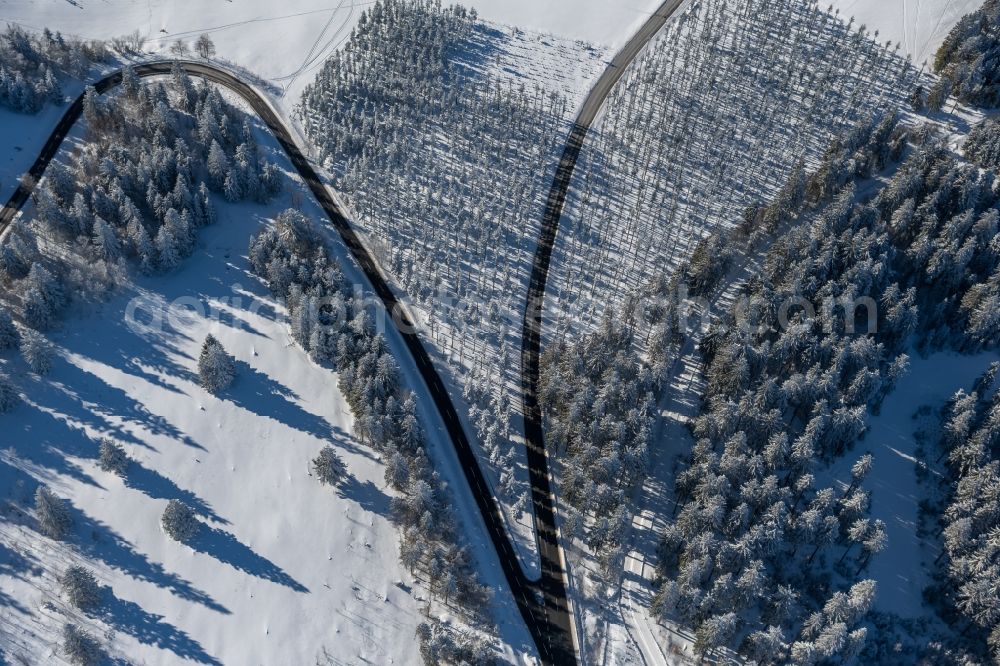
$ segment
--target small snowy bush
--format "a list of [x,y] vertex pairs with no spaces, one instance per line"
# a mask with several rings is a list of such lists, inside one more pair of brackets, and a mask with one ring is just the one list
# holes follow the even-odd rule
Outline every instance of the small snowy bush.
[[99,604],[101,595],[100,587],[92,571],[81,566],[72,565],[65,572],[60,579],[63,592],[70,603],[77,608],[84,610],[95,607]]
[[5,350],[14,348],[18,346],[20,341],[20,336],[10,314],[6,309],[0,308],[0,350]]
[[124,477],[131,461],[123,447],[108,439],[103,439],[100,444],[99,449],[99,467],[104,471],[111,472]]
[[185,504],[177,500],[170,500],[161,518],[161,523],[164,530],[172,539],[181,542],[185,542],[195,537],[201,529],[201,524],[193,510]]
[[76,666],[94,666],[100,663],[104,656],[103,650],[95,637],[91,634],[79,628],[73,624],[65,624],[63,630],[63,652],[70,663]]
[[235,368],[233,359],[226,351],[220,342],[213,336],[209,334],[204,341],[198,363],[199,374],[202,386],[210,392],[215,393],[225,390],[231,386],[235,376]]
[[6,375],[0,373],[0,413],[11,411],[18,403],[20,399],[19,393]]
[[23,334],[21,340],[21,350],[23,358],[32,371],[40,375],[45,375],[51,370],[53,361],[54,349],[51,343],[41,334],[28,328]]
[[35,511],[42,533],[54,539],[61,540],[68,535],[73,523],[69,510],[65,501],[59,498],[45,486],[40,486],[35,492]]
[[343,463],[335,451],[332,446],[327,445],[321,450],[319,454],[312,462],[312,466],[315,473],[322,483],[330,485],[336,485],[346,476],[346,471]]

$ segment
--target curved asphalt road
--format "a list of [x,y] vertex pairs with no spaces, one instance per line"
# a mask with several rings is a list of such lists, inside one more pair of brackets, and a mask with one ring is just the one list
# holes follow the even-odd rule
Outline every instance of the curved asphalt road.
[[[539,583],[549,605],[563,612],[566,598],[566,574],[562,549],[559,544],[555,516],[556,497],[551,487],[541,412],[538,399],[540,343],[545,292],[552,251],[572,177],[584,143],[598,113],[630,64],[686,0],[666,0],[654,13],[611,62],[587,97],[574,124],[555,174],[546,204],[532,269],[523,320],[521,365],[523,420],[542,569],[542,578]],[[572,625],[562,625],[562,616],[556,618],[565,629],[566,640],[572,640]],[[569,654],[569,645],[562,652]]]
[[[564,561],[556,530],[555,497],[551,489],[537,394],[541,313],[552,248],[572,175],[584,141],[598,111],[630,63],[685,0],[667,0],[613,60],[588,97],[574,125],[550,191],[534,263],[525,313],[522,348],[522,383],[526,440],[542,572],[539,581],[529,581],[521,568],[498,505],[491,492],[443,382],[416,332],[416,327],[318,174],[297,146],[285,124],[269,104],[255,90],[228,71],[202,62],[180,61],[188,74],[222,85],[242,97],[268,126],[340,235],[387,310],[413,358],[449,434],[511,590],[544,663],[560,665],[576,663],[573,623],[567,597]],[[71,104],[0,214],[0,238],[28,199],[72,127],[82,114],[83,95]],[[140,78],[170,74],[174,61],[141,64],[133,67]],[[121,84],[119,71],[93,84],[98,93],[103,93]]]
[[[521,614],[544,662],[548,664],[575,664],[575,657],[569,631],[570,621],[564,587],[547,584],[544,578],[537,582],[529,580],[524,574],[513,546],[509,539],[499,507],[492,495],[442,380],[417,334],[415,325],[383,277],[376,263],[364,246],[315,170],[299,149],[286,126],[269,104],[251,87],[227,71],[202,62],[180,61],[187,73],[221,85],[241,96],[262,119],[274,135],[340,235],[352,255],[374,288],[409,350],[449,434]],[[69,107],[47,141],[38,157],[0,214],[0,237],[25,204],[67,135],[82,114],[83,100],[82,94]],[[169,74],[174,61],[144,63],[133,68],[140,78]],[[119,85],[123,79],[120,71],[94,83],[96,91],[103,93]],[[538,593],[539,589],[551,591],[544,595]],[[561,591],[558,597],[552,595],[555,590]]]

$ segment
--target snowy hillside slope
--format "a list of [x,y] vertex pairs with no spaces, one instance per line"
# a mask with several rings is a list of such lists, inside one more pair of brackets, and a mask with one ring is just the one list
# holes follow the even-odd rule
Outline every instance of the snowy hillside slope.
[[[289,0],[278,4],[264,0],[109,0],[0,0],[0,23],[11,22],[39,30],[45,27],[89,38],[109,38],[137,30],[148,40],[145,48],[164,54],[177,38],[191,42],[202,33],[210,34],[218,49],[218,56],[244,66],[286,90],[292,103],[328,56],[345,43],[363,10],[373,3],[360,0]],[[478,10],[484,19],[612,46],[625,41],[646,16],[661,3],[657,0],[551,0],[543,3],[526,0],[473,0],[462,4]]]
[[982,5],[982,0],[829,0],[844,20],[854,17],[856,25],[866,25],[870,31],[879,30],[879,41],[889,41],[901,44],[901,52],[912,60],[917,67],[933,57],[934,53],[949,31],[963,15],[975,10]]
[[[523,444],[520,440],[520,367],[516,360],[527,281],[549,184],[579,98],[602,67],[600,50],[578,42],[509,28],[496,28],[454,12],[426,10],[399,2],[374,5],[363,29],[328,62],[303,94],[301,122],[378,259],[425,325],[423,332],[462,412],[467,412],[469,431],[476,435],[482,468],[506,511],[509,526],[526,553],[535,551]],[[419,38],[411,63],[394,57],[399,45]]]
[[[50,378],[35,380],[16,361],[6,359],[26,393],[26,404],[3,419],[9,438],[0,475],[5,502],[2,592],[20,603],[7,611],[6,625],[26,632],[2,632],[7,655],[47,661],[65,609],[54,579],[70,561],[93,567],[114,596],[95,632],[115,631],[114,651],[132,660],[163,663],[180,659],[209,663],[308,663],[328,648],[333,654],[390,663],[416,663],[411,641],[421,610],[419,598],[394,582],[414,583],[397,562],[398,537],[390,522],[381,466],[351,436],[352,418],[331,377],[289,344],[281,312],[244,271],[241,255],[254,211],[234,211],[203,236],[203,249],[175,276],[142,280],[92,316],[71,321],[55,339],[61,355]],[[78,526],[69,546],[41,539],[18,510],[25,508],[24,495],[41,481],[72,502]],[[211,331],[239,361],[238,384],[220,400],[198,387],[194,366],[201,340]],[[216,307],[224,314],[225,325],[182,309],[175,325],[162,332],[133,333],[125,322],[131,298],[141,298],[143,317],[181,298],[201,309]],[[170,540],[162,532],[158,521],[168,499],[182,499],[207,515],[208,533],[193,549]],[[308,462],[330,440],[346,461],[354,480],[341,497],[309,476]],[[96,437],[108,435],[123,443],[136,461],[126,482],[95,467]]]
[[932,581],[932,563],[938,554],[918,531],[919,504],[925,492],[918,483],[916,465],[920,460],[914,433],[934,417],[918,418],[918,410],[926,405],[936,409],[948,400],[960,389],[970,392],[975,380],[997,357],[997,352],[985,352],[974,355],[959,355],[952,352],[941,352],[928,357],[912,359],[905,379],[886,400],[878,416],[869,416],[869,432],[849,456],[827,471],[844,488],[851,483],[851,460],[868,453],[874,455],[874,465],[863,486],[872,492],[872,517],[886,522],[888,548],[872,558],[870,576],[880,582],[875,608],[907,618],[927,615],[922,594]]
[[[25,403],[0,421],[6,433],[0,461],[0,490],[4,514],[0,536],[0,598],[6,599],[0,629],[4,657],[24,656],[31,663],[61,663],[54,651],[63,622],[70,619],[107,638],[115,653],[133,663],[420,663],[413,632],[428,608],[427,582],[398,563],[399,535],[388,519],[390,495],[379,459],[352,436],[353,421],[334,374],[313,364],[292,342],[283,310],[249,272],[245,255],[250,236],[279,209],[294,203],[318,219],[322,214],[298,182],[270,207],[218,204],[220,222],[202,232],[196,254],[171,276],[136,279],[125,291],[95,311],[79,307],[52,337],[60,351],[51,375],[39,380],[10,351],[0,356],[0,364],[26,393]],[[476,560],[485,563],[482,580],[494,590],[506,661],[534,650],[496,567],[490,567],[491,547],[474,514],[458,511]],[[77,527],[67,544],[40,538],[28,513],[31,493],[40,482],[72,501]],[[196,363],[199,345],[209,331],[237,358],[238,378],[232,390],[215,399],[197,385]],[[94,568],[101,583],[110,587],[103,609],[88,619],[60,600],[56,578],[70,562]],[[168,499],[182,499],[204,516],[209,529],[189,549],[163,535],[158,520]],[[419,406],[432,441],[432,459],[460,501],[475,506],[461,494],[465,482],[425,403]],[[338,492],[309,477],[309,462],[328,441],[345,461],[352,479]],[[126,483],[96,468],[96,437],[101,434],[121,441],[136,461]],[[129,319],[149,324],[149,316],[172,303],[179,306],[165,328],[129,327]],[[258,140],[275,162],[290,171],[273,138],[257,130]],[[448,617],[455,611],[434,601],[433,612]],[[348,279],[361,282],[342,256]]]

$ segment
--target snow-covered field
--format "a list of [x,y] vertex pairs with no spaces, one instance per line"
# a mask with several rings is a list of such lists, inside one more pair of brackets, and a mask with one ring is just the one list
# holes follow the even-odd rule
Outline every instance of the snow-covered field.
[[[397,533],[388,520],[388,502],[380,464],[351,436],[351,414],[330,373],[311,364],[290,342],[281,311],[246,272],[242,255],[250,229],[257,224],[255,211],[234,211],[203,235],[201,251],[175,276],[142,280],[91,315],[72,318],[55,338],[61,357],[50,377],[35,380],[20,363],[7,359],[26,393],[26,404],[2,420],[7,437],[0,476],[5,506],[2,591],[19,603],[5,608],[5,627],[28,627],[26,634],[2,632],[9,659],[23,650],[35,660],[47,660],[66,609],[54,578],[72,561],[95,567],[101,582],[111,587],[108,604],[95,633],[114,630],[113,646],[133,660],[159,664],[184,659],[212,663],[309,663],[326,648],[336,655],[385,663],[413,663],[412,637],[421,609],[412,581],[397,562]],[[38,482],[72,501],[78,527],[67,545],[41,539],[19,510]],[[195,364],[202,339],[211,331],[239,361],[238,385],[219,399],[198,387]],[[161,530],[158,519],[169,499],[181,499],[202,512],[209,529],[191,548],[172,541]],[[340,494],[310,478],[308,462],[330,440],[346,461],[355,480]],[[202,310],[219,309],[221,323],[183,308],[164,330],[132,331],[127,324],[131,299],[140,299],[140,321],[180,299]],[[102,435],[120,441],[136,460],[125,482],[96,468],[96,439]]]
[[909,56],[918,67],[925,61],[931,61],[935,52],[950,30],[964,14],[973,11],[982,5],[982,0],[830,0],[833,6],[845,20],[854,17],[856,25],[866,25],[870,31],[879,30],[879,40],[899,43],[903,54]]
[[[114,654],[134,663],[419,663],[414,632],[429,606],[426,583],[398,564],[399,532],[388,519],[390,495],[381,461],[352,435],[353,421],[333,373],[314,364],[291,340],[283,310],[250,273],[245,255],[251,235],[278,210],[297,203],[319,220],[321,213],[297,179],[287,193],[267,207],[217,203],[220,221],[202,232],[195,255],[171,275],[137,279],[107,304],[77,307],[52,337],[59,354],[51,375],[40,379],[10,352],[0,361],[26,395],[24,403],[0,421],[5,434],[0,459],[0,600],[0,647],[4,658],[23,656],[31,663],[62,663],[56,651],[62,624],[70,619],[106,638]],[[421,400],[418,413],[428,429],[432,459],[451,488],[460,520],[485,584],[495,590],[495,608],[506,660],[517,662],[533,652],[449,445],[430,405]],[[41,538],[29,513],[33,490],[41,482],[72,502],[76,527],[65,544]],[[213,333],[238,360],[236,385],[216,399],[198,386],[196,365],[200,346],[206,334]],[[108,590],[102,609],[86,618],[61,600],[57,578],[71,562],[91,567]],[[199,511],[207,527],[190,548],[168,539],[158,521],[169,499],[180,499]],[[338,492],[310,477],[309,462],[326,442],[333,445],[346,463],[352,479]],[[102,435],[121,442],[135,461],[126,481],[98,470],[96,439]],[[259,141],[282,169],[291,170],[274,140],[258,128]],[[347,278],[362,284],[340,250]],[[403,363],[403,377],[412,387],[417,377]],[[448,617],[452,611],[434,601],[434,613]],[[389,345],[400,355],[402,344],[390,336]]]
[[[177,38],[191,43],[201,34],[208,33],[216,44],[219,57],[238,63],[279,86],[290,107],[327,57],[345,43],[362,12],[373,3],[362,0],[289,0],[281,3],[259,0],[0,0],[0,23],[11,22],[39,30],[46,27],[87,38],[110,38],[137,30],[147,38],[146,49],[165,53]],[[659,4],[661,0],[551,0],[537,3],[530,0],[473,0],[461,3],[477,10],[484,19],[611,46],[624,42]]]

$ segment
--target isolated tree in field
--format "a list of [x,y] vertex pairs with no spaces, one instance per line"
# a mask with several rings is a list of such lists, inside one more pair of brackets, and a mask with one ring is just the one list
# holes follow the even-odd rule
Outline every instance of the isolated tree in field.
[[337,485],[343,480],[346,475],[346,470],[344,464],[332,446],[327,445],[321,450],[319,454],[312,462],[313,471],[319,479],[321,483],[329,485]]
[[41,334],[31,329],[26,329],[22,335],[21,344],[22,357],[34,373],[41,375],[45,375],[52,369],[54,349],[51,343]]
[[96,578],[91,570],[78,565],[70,565],[59,579],[63,593],[69,602],[78,609],[85,610],[93,608],[99,604],[101,595],[100,587]]
[[213,336],[209,334],[204,341],[199,359],[198,368],[202,386],[210,392],[215,393],[228,389],[233,383],[235,376],[235,367],[233,358],[228,354],[220,342]]
[[189,48],[187,44],[184,40],[178,39],[171,44],[170,51],[174,56],[179,57],[183,57],[187,55],[189,51]]
[[90,633],[81,629],[75,625],[68,623],[64,625],[62,650],[69,662],[75,666],[95,666],[103,660],[104,653],[97,639]]
[[4,308],[0,308],[0,351],[16,348],[20,341],[20,336],[16,326],[8,310]]
[[51,538],[58,540],[65,539],[68,535],[73,523],[66,501],[58,497],[45,486],[40,486],[35,492],[35,512],[42,533]]
[[99,445],[99,467],[104,471],[113,473],[123,477],[125,476],[131,460],[122,446],[111,440],[104,438]]
[[165,532],[173,539],[180,542],[186,542],[193,538],[200,532],[201,524],[193,510],[187,505],[177,500],[170,500],[161,518],[161,524]]
[[210,59],[216,54],[216,50],[213,40],[206,34],[201,34],[195,42],[195,50],[199,56],[205,59]]
[[14,408],[20,401],[20,397],[18,392],[8,377],[4,374],[0,372],[0,413],[8,412]]

